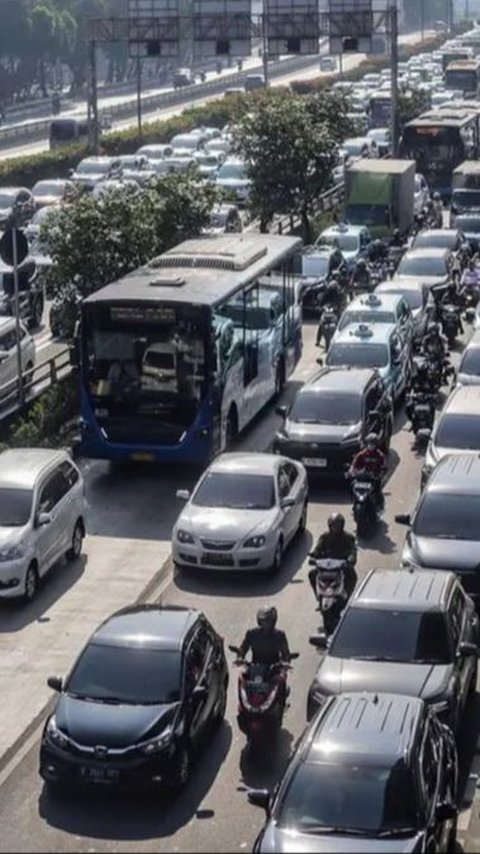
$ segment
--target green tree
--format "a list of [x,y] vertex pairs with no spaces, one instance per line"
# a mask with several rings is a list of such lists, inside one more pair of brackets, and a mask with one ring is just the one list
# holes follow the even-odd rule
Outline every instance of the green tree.
[[73,283],[81,296],[84,297],[133,270],[192,234],[196,234],[208,223],[209,215],[217,197],[216,188],[187,175],[169,175],[155,180],[146,191],[133,194],[127,189],[111,192],[98,200],[87,193],[73,205],[64,207],[45,223],[41,237],[53,262],[47,274],[47,289],[52,297]]
[[399,91],[397,102],[397,123],[399,132],[401,133],[406,123],[417,117],[429,108],[429,96],[424,90],[410,90],[404,89]]
[[348,127],[346,115],[348,104],[344,97],[322,92],[302,97],[283,91],[272,90],[259,97],[240,118],[235,132],[236,150],[246,163],[247,173],[252,182],[251,205],[253,213],[261,218],[261,229],[265,230],[276,213],[298,214],[301,218],[304,241],[311,242],[311,220],[318,196],[330,186],[339,146]]

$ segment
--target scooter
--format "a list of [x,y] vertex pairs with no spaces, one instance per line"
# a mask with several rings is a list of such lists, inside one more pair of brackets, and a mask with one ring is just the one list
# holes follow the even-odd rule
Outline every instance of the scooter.
[[318,559],[310,556],[309,565],[316,568],[314,584],[314,591],[318,604],[317,610],[321,612],[323,620],[323,625],[327,636],[331,635],[336,628],[342,612],[348,600],[348,595],[345,583],[346,560],[327,558]]
[[[286,684],[288,671],[292,667],[284,662],[272,664],[258,664],[239,658],[240,652],[238,647],[229,645],[229,650],[233,652],[237,657],[235,665],[242,668],[238,680],[238,704],[237,721],[239,728],[246,736],[248,746],[252,749],[264,750],[277,735],[282,726],[288,690]],[[299,653],[291,653],[290,657],[293,660],[299,657]]]
[[325,345],[325,350],[327,351],[329,347],[338,323],[338,314],[336,309],[330,305],[326,305],[322,313],[319,323],[321,330],[321,336],[323,337]]
[[448,303],[441,306],[441,323],[443,332],[447,339],[450,348],[454,346],[459,330],[459,311],[456,305]]
[[411,427],[412,431],[415,435],[415,441],[418,446],[424,446],[429,439],[433,425],[435,414],[435,408],[434,395],[423,391],[411,389],[407,395],[405,407],[406,414],[411,423]]
[[359,536],[368,536],[374,529],[377,525],[381,508],[376,496],[375,482],[371,475],[366,472],[360,472],[354,475],[347,474],[347,478],[351,478],[352,482],[353,514]]

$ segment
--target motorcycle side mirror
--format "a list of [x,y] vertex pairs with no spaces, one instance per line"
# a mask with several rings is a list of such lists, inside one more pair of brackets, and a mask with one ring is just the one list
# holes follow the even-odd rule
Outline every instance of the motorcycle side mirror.
[[239,647],[232,645],[228,645],[228,648],[229,650],[237,655],[239,655],[240,652]]
[[288,409],[288,407],[284,405],[279,405],[281,406],[277,406],[275,410],[278,415],[284,418],[286,418]]
[[291,660],[295,660],[298,659],[300,654],[295,652],[294,653],[290,653],[290,658]]
[[411,524],[411,517],[409,513],[403,513],[399,514],[396,514],[394,518],[396,523],[408,526]]
[[327,645],[327,635],[324,633],[318,633],[320,634],[313,635],[309,637],[309,643],[313,646],[319,649],[326,649]]
[[250,804],[263,808],[267,814],[268,817],[269,811],[271,796],[270,791],[266,789],[251,789],[247,791],[247,797]]
[[319,366],[323,366],[323,360],[322,358],[318,358],[317,357],[316,362]]

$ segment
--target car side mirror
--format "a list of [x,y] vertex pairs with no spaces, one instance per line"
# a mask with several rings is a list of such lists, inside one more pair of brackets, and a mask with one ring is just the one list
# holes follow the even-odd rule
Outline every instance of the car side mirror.
[[0,362],[5,360],[7,359],[9,355],[8,351],[4,349],[0,349]]
[[59,676],[50,676],[47,680],[47,685],[52,689],[57,692],[61,692],[63,687],[63,679]]
[[282,418],[286,418],[288,410],[288,407],[284,405],[279,405],[281,406],[277,406],[275,410],[277,414],[281,416]]
[[435,813],[435,817],[437,822],[442,822],[455,819],[458,815],[458,809],[454,803],[448,802],[440,802],[436,807]]
[[396,514],[394,518],[396,523],[408,526],[410,526],[411,522],[411,515],[407,513],[402,513],[400,514]]
[[176,498],[183,501],[188,501],[190,497],[190,494],[189,490],[183,490],[181,489],[176,491]]
[[192,698],[197,701],[201,701],[206,699],[208,693],[207,688],[203,685],[198,685],[193,688],[192,694]]
[[42,527],[47,525],[51,523],[52,517],[50,513],[45,512],[41,512],[37,515],[36,524],[37,527]]
[[290,653],[290,660],[295,660],[299,658],[300,654],[295,652],[291,652],[293,653]]
[[327,649],[327,643],[328,639],[326,633],[318,633],[320,634],[313,635],[309,637],[309,643],[313,646],[319,649]]
[[469,642],[460,643],[457,651],[457,655],[462,658],[467,657],[474,656],[478,656],[478,648],[476,644]]
[[260,807],[264,809],[268,817],[270,810],[270,805],[271,795],[269,790],[265,789],[250,789],[247,793],[247,797],[250,804]]
[[319,366],[323,366],[324,363],[322,358],[318,358],[317,357],[316,362]]
[[236,654],[237,656],[240,655],[240,651],[239,647],[232,645],[228,645],[228,650]]
[[287,497],[283,499],[282,499],[280,503],[281,508],[283,509],[287,509],[293,507],[295,504],[295,499],[292,497]]

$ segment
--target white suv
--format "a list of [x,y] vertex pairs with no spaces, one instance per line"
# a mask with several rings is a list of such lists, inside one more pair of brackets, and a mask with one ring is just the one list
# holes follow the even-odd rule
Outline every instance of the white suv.
[[0,597],[7,598],[23,597],[26,602],[33,599],[37,591],[39,579],[64,555],[72,561],[79,557],[85,532],[85,492],[83,478],[67,452],[59,450],[23,448],[8,450],[0,454]]
[[[14,318],[0,316],[0,399],[2,395],[2,389],[5,393],[9,390],[1,387],[8,386],[17,379],[18,375],[15,322]],[[35,365],[36,357],[35,340],[21,323],[20,325],[20,338],[22,373],[32,371]],[[32,378],[30,373],[27,380]]]

